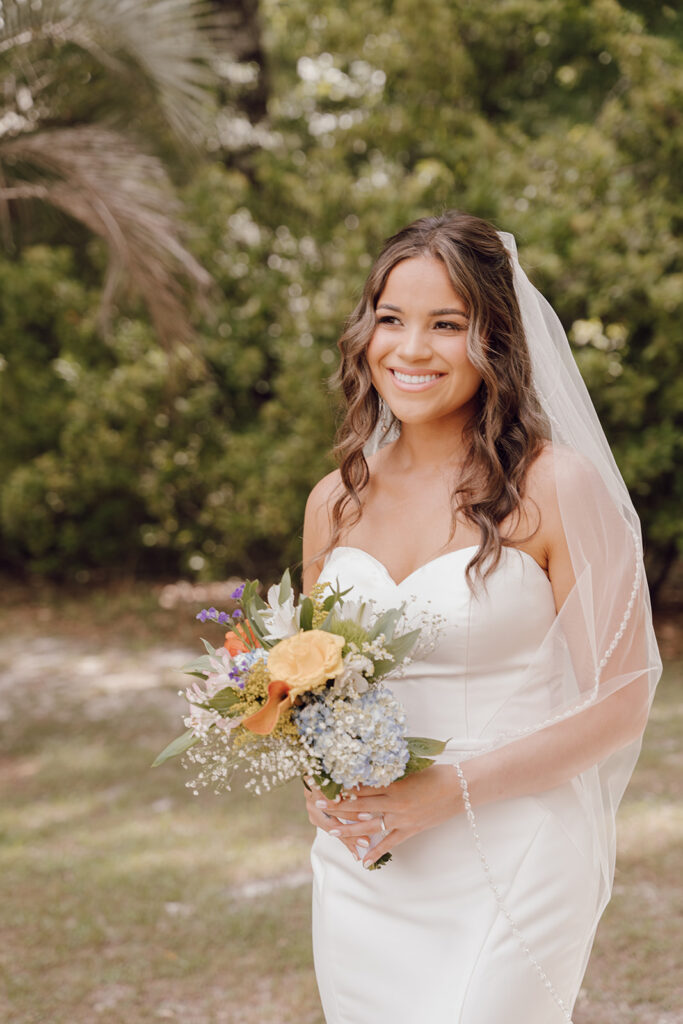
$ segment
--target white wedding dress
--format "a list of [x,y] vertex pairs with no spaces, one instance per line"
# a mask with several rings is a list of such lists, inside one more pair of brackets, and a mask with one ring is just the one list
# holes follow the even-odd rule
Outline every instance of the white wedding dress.
[[[316,973],[327,1024],[552,1024],[568,1019],[551,996],[550,982],[571,1012],[583,975],[594,936],[599,880],[589,816],[582,806],[580,779],[545,791],[539,778],[539,793],[475,808],[477,827],[494,880],[530,953],[526,954],[495,900],[464,813],[397,846],[391,862],[376,872],[363,869],[339,840],[318,829],[313,848],[313,938]],[[410,608],[437,612],[446,619],[438,644],[428,656],[409,665],[403,677],[386,681],[406,709],[410,734],[451,740],[442,761],[463,762],[480,747],[488,725],[509,702],[528,711],[530,720],[542,720],[548,696],[542,673],[528,669],[556,614],[548,576],[528,553],[504,547],[499,565],[487,579],[487,594],[473,600],[465,578],[465,568],[475,548],[457,549],[426,563],[397,585],[381,563],[360,548],[338,547],[329,554],[320,579],[354,588],[349,597],[373,599],[379,607],[395,607],[405,600]],[[533,966],[531,957],[543,968],[545,980]]]

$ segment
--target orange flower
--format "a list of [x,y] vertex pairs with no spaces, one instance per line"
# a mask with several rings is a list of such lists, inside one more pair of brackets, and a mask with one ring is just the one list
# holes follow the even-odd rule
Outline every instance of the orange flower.
[[289,692],[290,688],[288,684],[281,680],[273,680],[268,686],[268,699],[259,711],[243,719],[241,723],[244,728],[258,735],[268,735],[273,731],[282,712],[288,709],[292,703],[292,698]]
[[[255,646],[261,647],[249,623],[242,624],[238,622],[233,629],[227,632],[224,645],[231,657],[249,650]],[[251,645],[246,642],[246,638],[251,640]]]

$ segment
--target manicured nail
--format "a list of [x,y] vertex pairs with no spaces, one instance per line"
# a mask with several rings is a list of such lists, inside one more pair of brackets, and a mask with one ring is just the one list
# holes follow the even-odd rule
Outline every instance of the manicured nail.
[[322,809],[326,808],[328,806],[327,801],[321,799],[316,801],[315,806]]
[[329,830],[328,834],[332,836],[339,837],[341,834],[340,830],[336,829],[333,829]]
[[363,848],[365,848],[369,847],[369,841],[366,839],[361,837],[357,841],[357,845]]
[[369,813],[363,812],[362,812],[357,815],[358,820],[359,820],[365,821],[373,819],[373,815]]

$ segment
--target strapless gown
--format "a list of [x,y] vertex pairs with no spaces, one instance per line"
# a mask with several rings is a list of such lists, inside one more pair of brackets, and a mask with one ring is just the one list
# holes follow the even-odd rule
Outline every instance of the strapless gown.
[[[539,778],[539,793],[475,808],[477,827],[498,888],[529,950],[563,1000],[567,1011],[559,1008],[494,898],[464,813],[397,846],[390,864],[372,873],[358,864],[339,840],[318,829],[313,847],[313,940],[316,974],[327,1024],[549,1024],[567,1020],[576,999],[594,937],[599,871],[594,854],[591,827],[574,780],[545,792]],[[438,612],[445,620],[438,644],[426,657],[411,664],[402,678],[386,681],[407,711],[409,734],[451,739],[442,760],[465,763],[481,747],[489,725],[510,701],[540,721],[548,692],[528,668],[556,613],[551,584],[532,556],[513,548],[503,549],[500,564],[488,578],[486,595],[473,600],[463,572],[475,549],[458,549],[432,560],[397,585],[382,564],[362,549],[339,546],[329,555],[319,579],[354,587],[351,597],[372,598],[378,607],[394,607],[406,600],[410,609]]]

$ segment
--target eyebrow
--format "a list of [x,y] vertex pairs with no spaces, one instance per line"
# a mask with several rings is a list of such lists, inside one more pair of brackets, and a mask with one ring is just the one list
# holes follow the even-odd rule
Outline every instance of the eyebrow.
[[[428,316],[458,315],[469,318],[467,313],[463,310],[452,308],[443,308],[441,309],[433,310],[429,312]],[[375,308],[378,310],[383,308],[401,313],[405,312],[400,307],[387,303],[381,303]]]

